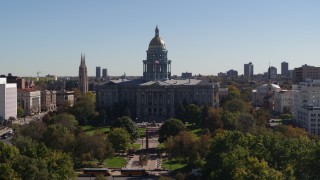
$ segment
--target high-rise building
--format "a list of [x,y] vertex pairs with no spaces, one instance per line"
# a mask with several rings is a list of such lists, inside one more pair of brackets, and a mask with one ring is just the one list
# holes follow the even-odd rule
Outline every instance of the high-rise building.
[[7,79],[5,78],[0,78],[0,118],[8,119],[11,117],[17,118],[17,85],[14,83],[7,83]]
[[238,71],[232,69],[228,71],[227,71],[226,75],[227,73],[227,77],[231,78],[239,76],[238,75]]
[[284,77],[288,77],[289,75],[288,63],[286,62],[282,62],[281,65],[281,75]]
[[103,70],[102,68],[102,77],[103,79],[107,79],[108,75],[107,70],[105,67]]
[[167,56],[168,50],[167,52],[165,44],[163,40],[159,35],[159,31],[158,27],[156,27],[155,32],[155,37],[150,41],[148,50],[147,51],[147,59],[143,61],[143,78],[148,81],[153,80],[163,80],[170,79],[171,77],[171,60],[167,60]]
[[101,77],[101,67],[97,66],[96,69],[96,79],[100,79]]
[[294,70],[292,72],[292,79],[293,83],[299,84],[297,83],[302,82],[308,79],[320,79],[320,67],[318,67],[310,66],[306,64],[298,68],[294,68]]
[[253,76],[254,72],[254,67],[251,61],[250,63],[246,64],[244,64],[244,76],[248,78],[251,78]]
[[272,66],[268,68],[268,75],[269,77],[267,78],[272,79],[276,79],[277,77],[277,68],[273,66]]
[[81,53],[81,62],[79,68],[79,89],[82,94],[86,94],[84,93],[88,92],[88,82],[87,71],[87,67],[85,63],[85,55],[82,55]]

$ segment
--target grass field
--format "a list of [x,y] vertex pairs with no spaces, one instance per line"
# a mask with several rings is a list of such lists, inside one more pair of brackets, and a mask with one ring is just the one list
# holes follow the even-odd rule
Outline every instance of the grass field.
[[141,144],[137,143],[133,143],[135,144],[131,144],[130,147],[131,147],[135,150],[139,150],[141,146]]
[[191,132],[197,137],[201,136],[202,131],[202,127],[201,129],[200,127],[189,124],[187,126],[187,130]]
[[159,149],[164,149],[165,147],[163,143],[159,143],[158,146]]
[[110,130],[110,127],[108,126],[101,127],[85,126],[81,126],[82,130],[84,130],[86,134],[92,135],[96,133],[97,132],[102,132],[100,133],[108,134]]
[[[174,159],[173,158],[170,162],[166,157],[165,159],[163,159],[162,163],[162,167],[163,167],[168,170],[174,171],[175,170],[184,168],[187,165],[184,163],[182,163]],[[170,167],[170,163],[171,165],[171,170]]]
[[146,128],[139,128],[141,127],[138,128],[139,136],[141,138],[145,137],[145,134]]
[[104,161],[104,167],[113,168],[121,168],[125,166],[126,160],[124,157],[113,157],[115,158],[107,159]]

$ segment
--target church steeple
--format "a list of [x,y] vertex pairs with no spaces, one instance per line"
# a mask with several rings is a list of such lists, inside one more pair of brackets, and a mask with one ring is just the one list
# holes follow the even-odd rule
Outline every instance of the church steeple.
[[159,36],[159,31],[158,26],[157,24],[155,31],[155,36]]
[[85,55],[81,53],[81,60],[79,68],[79,89],[82,94],[86,94],[84,93],[88,92],[88,82],[87,71],[87,67],[85,63]]

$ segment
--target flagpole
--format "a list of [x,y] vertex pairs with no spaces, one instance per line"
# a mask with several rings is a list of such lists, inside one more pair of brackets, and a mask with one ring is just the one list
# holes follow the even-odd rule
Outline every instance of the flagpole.
[[154,61],[154,70],[155,82],[156,80],[156,61]]

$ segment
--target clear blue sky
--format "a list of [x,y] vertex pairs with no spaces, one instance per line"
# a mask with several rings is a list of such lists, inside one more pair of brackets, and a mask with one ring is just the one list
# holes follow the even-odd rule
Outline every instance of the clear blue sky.
[[160,31],[160,35],[166,43],[168,54],[168,58],[172,60],[172,73],[178,75],[186,71],[198,74],[212,75],[232,69],[238,70],[239,74],[243,74],[243,63],[253,62],[255,73],[264,73],[270,64],[278,68],[280,74],[280,62],[285,61],[289,62],[289,69],[306,64],[320,67],[320,0],[314,0],[260,0],[219,0],[196,1],[192,0],[116,0],[112,1],[102,0],[56,0],[52,1],[34,0],[14,0],[6,1],[0,1],[0,74],[12,73],[21,76],[36,76],[36,71],[41,71],[41,75],[51,74],[77,76],[81,53],[85,53],[89,75],[94,75],[96,65],[108,69],[109,75],[120,75],[124,72],[128,75],[142,75],[142,60],[146,58],[146,52],[149,42],[153,38],[155,26],[158,24]]

